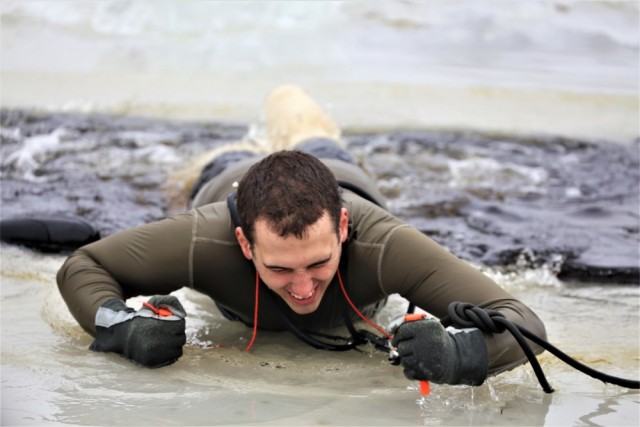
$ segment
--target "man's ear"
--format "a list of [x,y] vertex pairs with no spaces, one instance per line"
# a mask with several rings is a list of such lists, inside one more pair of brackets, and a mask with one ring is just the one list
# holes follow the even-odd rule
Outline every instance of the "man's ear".
[[251,246],[243,231],[241,227],[236,227],[235,232],[236,237],[239,244],[244,255],[247,259],[252,260],[252,255]]
[[343,207],[341,210],[339,227],[340,237],[340,243],[344,243],[346,241],[348,234],[348,226],[349,220],[348,213],[347,209]]

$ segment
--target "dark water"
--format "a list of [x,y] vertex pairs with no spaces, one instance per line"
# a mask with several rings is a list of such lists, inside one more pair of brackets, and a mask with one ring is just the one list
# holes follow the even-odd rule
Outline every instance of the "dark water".
[[490,265],[552,264],[563,279],[625,283],[639,283],[639,140],[627,145],[546,137],[517,138],[501,135],[413,132],[397,132],[381,136],[367,135],[354,137],[350,145],[364,153],[391,201],[393,211],[461,257]]
[[[491,134],[401,130],[376,134],[346,133],[347,145],[374,172],[393,212],[465,259],[507,269],[549,264],[562,279],[609,283],[640,283],[639,246],[640,140],[624,145],[602,141],[584,141],[544,136],[519,137]],[[122,229],[159,219],[187,206],[174,203],[176,188],[166,188],[167,177],[199,154],[244,137],[247,126],[210,123],[191,123],[102,115],[39,114],[17,110],[4,110],[1,114],[1,177],[2,219],[37,214],[71,213],[90,222],[105,236]]]

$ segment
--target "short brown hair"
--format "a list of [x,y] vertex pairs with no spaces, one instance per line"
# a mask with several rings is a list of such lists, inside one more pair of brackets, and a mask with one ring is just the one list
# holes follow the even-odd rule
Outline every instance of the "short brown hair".
[[337,181],[330,169],[314,156],[300,151],[278,151],[268,156],[252,166],[241,180],[237,192],[237,208],[240,222],[246,237],[250,243],[254,242],[256,220],[265,219],[274,232],[283,237],[292,235],[301,239],[309,226],[317,222],[326,210],[333,222],[337,235],[339,235],[339,224],[342,202]]

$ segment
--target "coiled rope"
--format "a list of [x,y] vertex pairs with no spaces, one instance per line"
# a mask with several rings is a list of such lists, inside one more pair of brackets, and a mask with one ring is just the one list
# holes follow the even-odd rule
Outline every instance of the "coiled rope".
[[543,390],[547,393],[551,393],[555,390],[550,386],[536,357],[526,340],[527,338],[551,353],[572,367],[598,380],[630,389],[640,389],[640,381],[625,379],[606,374],[593,369],[577,361],[551,344],[524,328],[509,321],[504,314],[494,310],[483,309],[472,304],[460,302],[453,302],[448,307],[447,316],[440,321],[445,326],[454,326],[464,328],[475,327],[484,332],[493,333],[501,333],[508,330],[517,341],[527,357]]

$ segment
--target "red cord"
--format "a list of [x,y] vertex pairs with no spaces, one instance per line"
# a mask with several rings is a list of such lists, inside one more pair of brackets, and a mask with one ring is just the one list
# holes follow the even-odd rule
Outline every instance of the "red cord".
[[339,283],[346,300],[359,317],[363,320],[369,325],[374,328],[388,339],[391,340],[393,337],[382,328],[374,323],[361,313],[358,309],[353,303],[349,297],[347,293],[341,277],[340,270],[337,271],[338,279]]
[[254,313],[253,332],[252,337],[249,343],[245,349],[245,352],[249,352],[255,340],[257,335],[258,325],[259,289],[259,275],[257,271],[256,271],[255,294],[254,309]]

